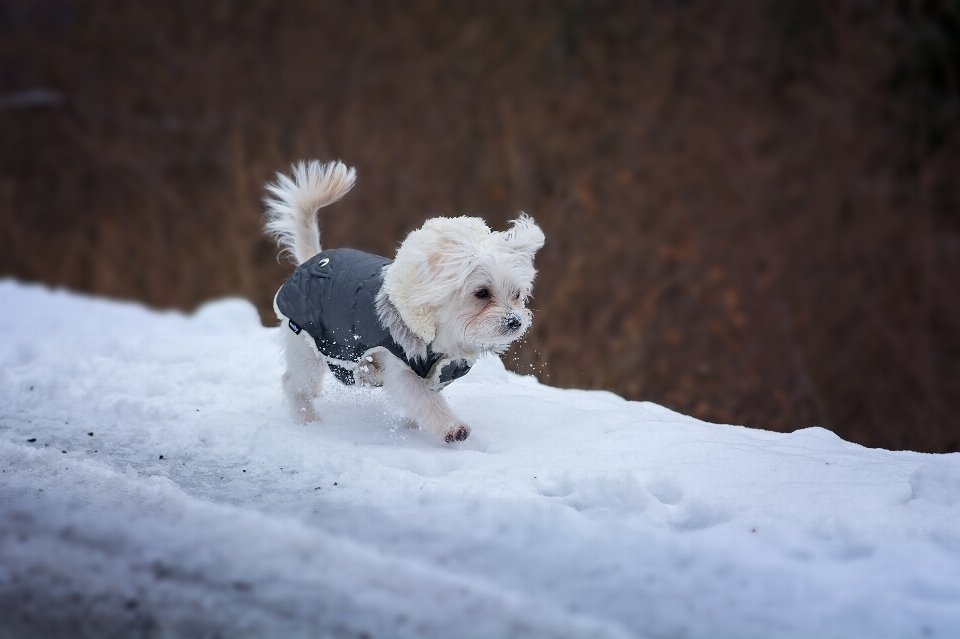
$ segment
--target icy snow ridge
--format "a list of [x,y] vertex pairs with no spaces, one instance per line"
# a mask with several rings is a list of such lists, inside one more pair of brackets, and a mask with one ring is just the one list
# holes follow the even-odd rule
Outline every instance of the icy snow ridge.
[[817,427],[786,435],[702,422],[649,403],[628,402],[610,393],[555,389],[506,371],[497,359],[486,359],[444,393],[474,428],[470,440],[450,446],[412,429],[379,390],[347,389],[332,382],[316,404],[325,421],[303,427],[290,423],[280,393],[277,329],[263,329],[251,304],[237,299],[211,303],[190,316],[4,281],[0,290],[0,636],[245,637],[960,637],[960,457],[864,449]]

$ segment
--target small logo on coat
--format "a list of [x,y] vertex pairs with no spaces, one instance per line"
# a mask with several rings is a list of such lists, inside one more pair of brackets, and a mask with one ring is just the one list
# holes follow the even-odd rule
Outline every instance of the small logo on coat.
[[302,329],[302,327],[297,324],[293,321],[292,320],[288,320],[288,324],[290,329],[296,334],[297,334],[298,336]]

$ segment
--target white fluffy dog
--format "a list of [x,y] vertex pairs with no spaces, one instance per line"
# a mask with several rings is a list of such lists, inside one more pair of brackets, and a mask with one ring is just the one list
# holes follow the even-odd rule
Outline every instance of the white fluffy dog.
[[294,165],[292,178],[279,173],[276,182],[268,185],[266,230],[299,265],[277,294],[273,305],[282,324],[287,368],[281,382],[298,422],[318,420],[311,400],[319,395],[324,374],[329,371],[346,384],[382,385],[420,427],[448,442],[465,440],[471,428],[457,417],[438,391],[467,372],[482,353],[500,353],[528,330],[533,316],[525,306],[535,275],[533,256],[544,244],[544,234],[532,219],[521,213],[506,232],[492,232],[480,217],[432,218],[404,239],[394,260],[346,248],[321,251],[317,210],[342,198],[355,184],[355,171],[339,162],[324,164],[313,161]]

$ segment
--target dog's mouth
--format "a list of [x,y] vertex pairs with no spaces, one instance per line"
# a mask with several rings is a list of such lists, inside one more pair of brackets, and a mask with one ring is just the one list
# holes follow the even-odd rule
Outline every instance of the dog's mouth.
[[499,322],[496,328],[495,335],[491,335],[482,340],[489,350],[502,350],[521,337],[526,331],[528,327],[519,316],[508,316]]
[[486,316],[476,317],[464,327],[463,341],[487,352],[502,352],[512,343],[522,337],[529,327],[530,323],[524,316],[521,311],[512,310],[504,315],[496,317],[491,314]]

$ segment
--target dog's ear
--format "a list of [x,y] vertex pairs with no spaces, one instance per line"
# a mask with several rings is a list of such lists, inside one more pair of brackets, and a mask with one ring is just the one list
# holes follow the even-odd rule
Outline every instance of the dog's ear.
[[444,278],[460,277],[460,266],[478,250],[478,243],[484,237],[489,236],[491,232],[482,219],[462,216],[457,218],[433,218],[424,225],[423,231],[429,234],[430,240],[426,250],[426,264],[432,275]]
[[532,260],[535,254],[545,244],[545,235],[533,219],[524,213],[521,213],[518,218],[510,223],[510,229],[503,234],[503,242],[506,247],[524,254]]

